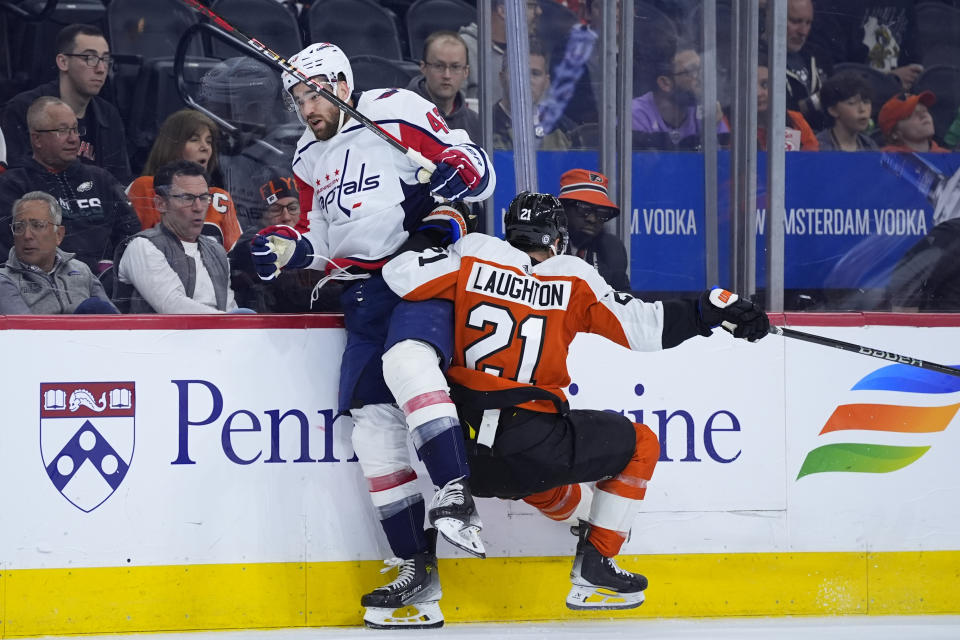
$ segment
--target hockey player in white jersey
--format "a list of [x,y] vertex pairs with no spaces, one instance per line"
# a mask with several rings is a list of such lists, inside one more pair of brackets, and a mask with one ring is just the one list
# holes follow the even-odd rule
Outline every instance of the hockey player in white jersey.
[[398,568],[397,579],[361,597],[368,627],[435,627],[444,623],[438,603],[441,593],[436,566],[434,529],[424,530],[425,507],[407,451],[410,437],[437,490],[428,509],[429,521],[450,543],[483,558],[479,519],[472,499],[464,439],[441,367],[449,361],[452,350],[452,305],[444,300],[415,303],[400,300],[384,283],[380,270],[400,249],[421,249],[454,241],[467,232],[466,208],[437,205],[437,201],[479,201],[491,196],[496,181],[488,154],[472,143],[464,130],[449,130],[435,105],[404,89],[383,89],[355,93],[351,66],[341,49],[329,43],[313,44],[289,59],[298,69],[409,147],[438,165],[427,183],[417,180],[420,167],[292,74],[282,75],[286,95],[307,127],[298,144],[292,167],[299,190],[302,215],[297,227],[269,227],[260,231],[251,245],[260,278],[271,279],[282,269],[307,268],[327,271],[329,277],[350,280],[341,297],[348,341],[342,358],[339,400],[340,410],[352,414],[354,425],[352,440],[376,511],[395,558],[387,563]]
[[561,201],[551,195],[524,192],[512,201],[504,220],[507,241],[472,233],[447,248],[405,252],[384,267],[384,278],[394,291],[408,300],[446,299],[455,301],[455,355],[448,374],[463,425],[469,434],[468,450],[474,495],[526,500],[550,517],[577,509],[578,484],[597,480],[587,520],[581,526],[566,604],[570,609],[625,609],[642,605],[647,578],[619,568],[614,560],[628,534],[660,454],[657,438],[649,428],[610,411],[570,410],[563,389],[570,384],[566,361],[569,346],[578,332],[596,333],[632,350],[649,351],[670,348],[696,335],[708,336],[721,323],[736,336],[755,341],[767,335],[769,318],[756,305],[720,288],[707,291],[697,299],[648,303],[614,290],[581,258],[562,254],[567,240],[566,217]]

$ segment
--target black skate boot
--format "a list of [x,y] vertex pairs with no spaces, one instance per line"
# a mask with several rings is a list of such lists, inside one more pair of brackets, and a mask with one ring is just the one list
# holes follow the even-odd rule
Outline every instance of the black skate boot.
[[588,523],[581,521],[578,527],[579,538],[576,555],[571,572],[572,587],[566,599],[566,607],[575,610],[614,609],[628,609],[640,606],[644,600],[644,591],[649,583],[643,575],[631,573],[618,567],[613,558],[603,557],[588,539],[590,528]]
[[395,558],[385,561],[387,567],[380,572],[384,573],[394,567],[398,567],[398,575],[395,580],[362,596],[361,605],[365,607],[364,622],[367,627],[377,629],[411,628],[416,629],[443,627],[444,619],[438,603],[442,595],[436,557],[436,529],[427,529],[428,550],[406,560]]
[[479,535],[482,525],[466,478],[461,477],[448,482],[436,492],[430,504],[428,515],[430,524],[436,527],[440,534],[453,545],[473,555],[484,558],[485,550]]

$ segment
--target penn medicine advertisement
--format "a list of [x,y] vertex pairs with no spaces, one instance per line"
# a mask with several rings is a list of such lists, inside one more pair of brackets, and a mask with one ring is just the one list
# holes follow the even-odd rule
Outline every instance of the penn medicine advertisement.
[[[379,560],[389,555],[350,444],[350,419],[336,416],[335,396],[344,333],[339,329],[106,330],[0,331],[11,366],[4,371],[8,415],[2,434],[3,511],[8,525],[0,528],[3,567],[10,569],[237,563]],[[572,347],[570,397],[572,406],[617,411],[651,427],[661,440],[660,460],[624,554],[754,553],[759,552],[944,550],[960,548],[960,516],[949,506],[960,490],[954,452],[959,448],[960,378],[774,336],[752,345],[722,333],[661,352],[635,354],[595,336],[580,335]],[[485,541],[492,556],[568,556],[574,541],[565,526],[547,520],[522,503],[481,500]],[[818,327],[810,331],[954,366],[960,362],[957,327]],[[425,493],[433,491],[422,468],[418,471]],[[457,557],[451,547],[442,547],[440,556]]]

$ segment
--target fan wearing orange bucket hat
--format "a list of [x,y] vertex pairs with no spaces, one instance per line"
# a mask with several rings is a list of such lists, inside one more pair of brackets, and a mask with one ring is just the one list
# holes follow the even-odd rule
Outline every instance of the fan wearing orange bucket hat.
[[883,106],[878,115],[878,125],[882,132],[887,143],[881,150],[886,151],[923,152],[945,153],[949,151],[940,146],[933,140],[934,132],[934,123],[928,107],[936,103],[936,97],[931,91],[924,91],[919,94],[898,94],[889,99]]
[[572,169],[561,175],[559,197],[567,215],[570,241],[567,253],[580,257],[596,268],[609,285],[619,291],[628,291],[630,287],[627,272],[627,258],[624,246],[617,236],[604,231],[604,223],[620,215],[620,209],[608,198],[608,178],[599,172],[582,169]]

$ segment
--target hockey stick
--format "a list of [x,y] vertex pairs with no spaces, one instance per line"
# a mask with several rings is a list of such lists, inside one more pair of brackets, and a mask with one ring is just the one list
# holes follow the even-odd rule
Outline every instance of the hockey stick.
[[327,91],[298,68],[257,40],[239,31],[198,0],[182,0],[191,8],[212,21],[213,25],[232,41],[262,58],[274,67],[292,75],[356,120],[424,170],[423,172],[417,170],[417,179],[426,184],[437,166],[419,152],[408,147],[384,129],[332,93]]
[[960,377],[960,369],[890,352],[846,342],[783,327],[770,326],[769,333],[785,337],[792,338],[856,353],[878,358],[893,363],[899,363]]

